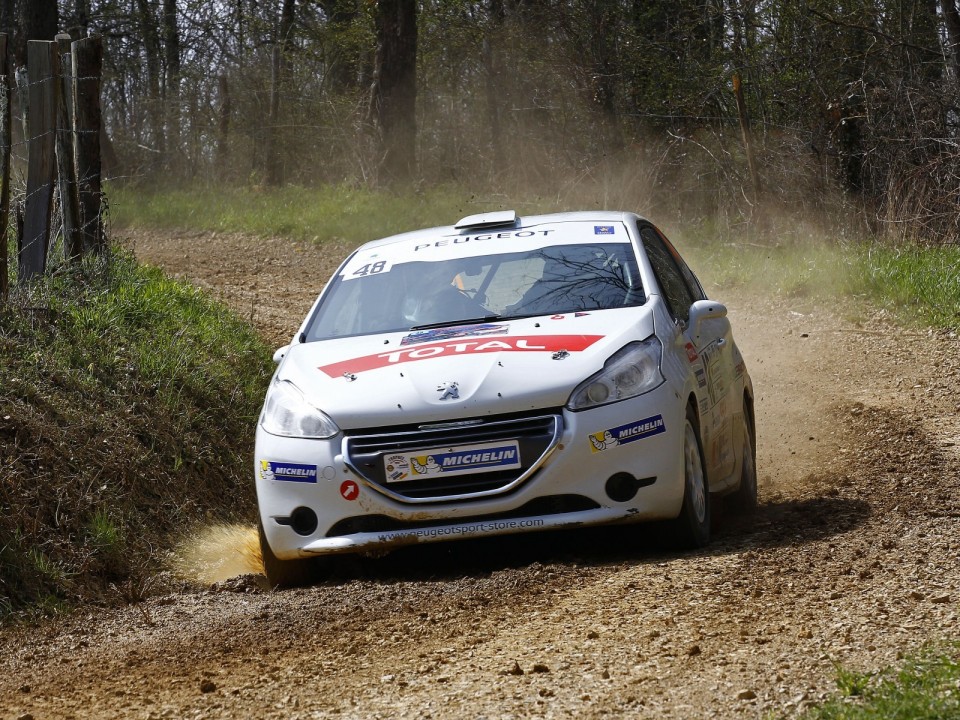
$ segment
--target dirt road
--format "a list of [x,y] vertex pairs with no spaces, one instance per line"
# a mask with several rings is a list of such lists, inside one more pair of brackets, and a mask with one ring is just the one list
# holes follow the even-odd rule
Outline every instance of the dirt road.
[[[743,717],[790,716],[833,689],[836,663],[855,669],[881,668],[930,640],[956,636],[960,575],[960,341],[941,333],[898,329],[881,315],[855,317],[813,301],[755,297],[740,289],[711,293],[726,304],[757,389],[761,510],[752,528],[729,520],[706,551],[678,555],[658,550],[648,531],[635,528],[584,531],[407,549],[379,560],[358,562],[324,585],[299,591],[267,592],[252,574],[207,586],[185,584],[181,592],[112,611],[91,611],[35,629],[8,629],[0,633],[0,717],[396,718]],[[176,238],[133,233],[129,242],[139,257],[206,287],[254,321],[275,344],[285,343],[344,249],[329,249],[327,257],[311,246],[223,235]],[[238,557],[231,542],[220,541],[219,554]],[[237,545],[244,547],[250,529],[240,529]]]

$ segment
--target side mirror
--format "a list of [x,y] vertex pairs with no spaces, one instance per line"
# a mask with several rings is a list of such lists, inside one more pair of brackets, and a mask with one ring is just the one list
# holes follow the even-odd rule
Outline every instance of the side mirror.
[[275,364],[279,364],[289,349],[290,345],[286,345],[277,349],[273,355],[273,361]]
[[688,327],[691,336],[695,337],[699,336],[699,325],[703,320],[725,318],[728,312],[726,306],[718,302],[707,300],[698,300],[691,305],[689,312]]

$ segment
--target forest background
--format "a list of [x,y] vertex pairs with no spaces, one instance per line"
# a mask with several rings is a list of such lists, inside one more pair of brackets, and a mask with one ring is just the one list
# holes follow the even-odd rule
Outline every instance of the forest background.
[[871,233],[920,244],[956,244],[960,235],[960,141],[958,105],[960,18],[955,0],[490,0],[222,0],[6,0],[0,7],[0,31],[11,35],[15,66],[23,66],[27,39],[52,39],[59,30],[78,38],[97,33],[105,39],[102,138],[106,176],[141,187],[326,185],[419,188],[445,183],[512,194],[553,193],[585,183],[614,195],[598,202],[673,216],[755,220],[771,213],[852,220]]

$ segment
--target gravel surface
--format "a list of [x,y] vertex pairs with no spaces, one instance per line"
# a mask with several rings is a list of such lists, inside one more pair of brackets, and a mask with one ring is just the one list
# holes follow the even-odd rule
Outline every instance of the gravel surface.
[[[659,549],[655,529],[644,527],[587,530],[408,548],[376,560],[345,561],[328,583],[300,591],[270,592],[256,571],[251,527],[203,537],[209,579],[234,575],[209,584],[185,583],[181,592],[117,609],[81,611],[63,620],[0,630],[0,718],[247,718],[636,718],[789,717],[833,691],[837,663],[857,671],[881,668],[930,641],[956,637],[960,575],[960,341],[950,334],[900,329],[887,318],[805,299],[757,297],[744,289],[711,293],[726,303],[756,388],[761,507],[755,521],[721,520],[715,542],[705,551],[678,554]],[[347,247],[321,251],[308,245],[219,234],[167,235],[131,233],[128,242],[140,258],[209,289],[252,320],[278,345],[287,341]]]

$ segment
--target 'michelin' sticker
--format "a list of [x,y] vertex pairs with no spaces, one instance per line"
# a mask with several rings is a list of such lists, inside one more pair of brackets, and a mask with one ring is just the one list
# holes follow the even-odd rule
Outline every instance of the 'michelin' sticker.
[[658,414],[654,416],[595,433],[590,435],[591,451],[595,453],[606,450],[665,432],[665,426],[662,416]]
[[316,483],[318,478],[317,466],[261,460],[260,465],[260,475],[263,480]]

